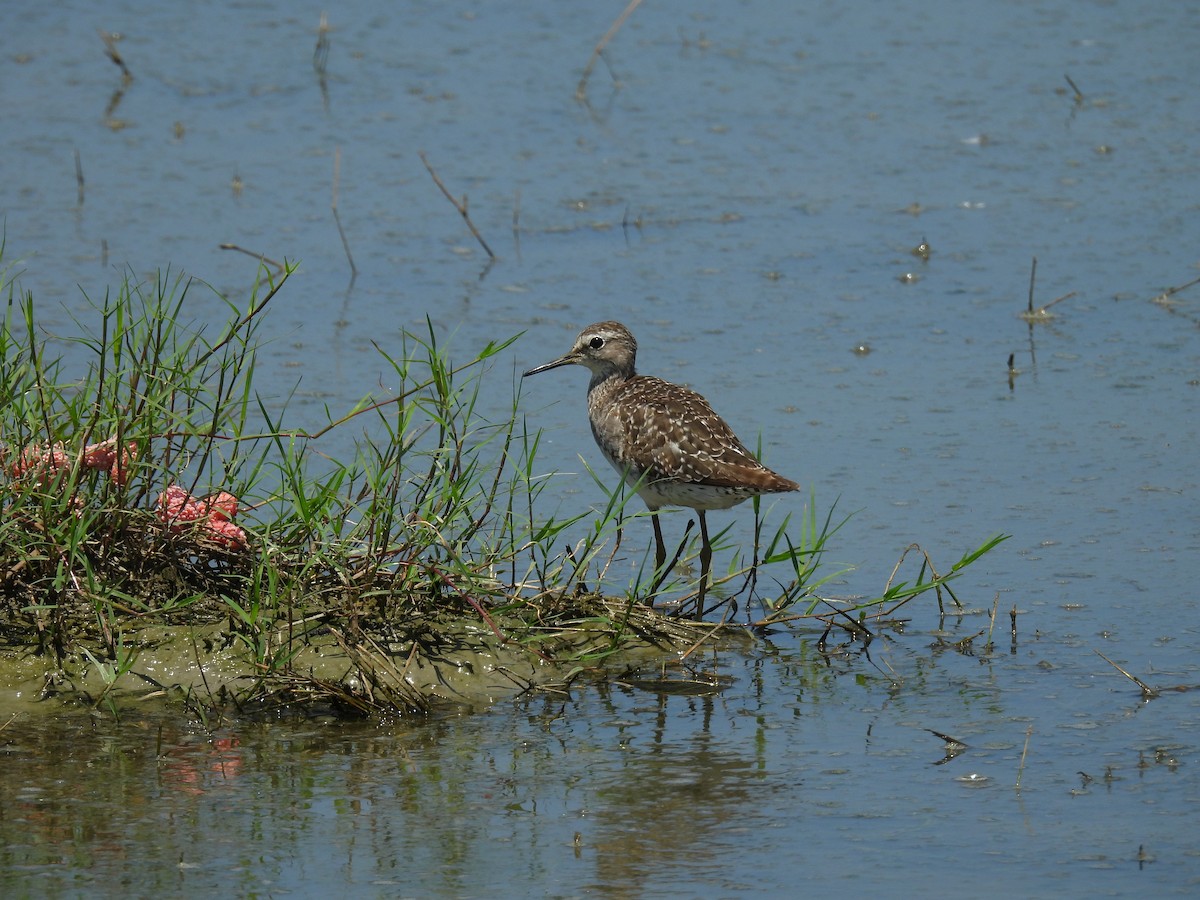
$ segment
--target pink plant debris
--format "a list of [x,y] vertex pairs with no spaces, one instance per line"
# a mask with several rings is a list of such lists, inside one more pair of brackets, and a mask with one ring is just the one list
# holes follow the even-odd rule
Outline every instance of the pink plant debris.
[[246,545],[246,535],[243,529],[229,521],[213,516],[207,521],[205,526],[212,540],[221,545],[233,549],[244,549]]
[[[57,442],[51,446],[28,447],[21,454],[17,461],[10,466],[10,472],[13,477],[20,477],[30,473],[36,473],[40,482],[45,485],[61,472],[69,467],[72,459],[61,442]],[[137,445],[130,441],[118,453],[116,437],[86,446],[83,452],[83,463],[86,468],[105,470],[116,484],[123,486],[127,479],[129,465],[137,455]]]
[[200,501],[192,497],[190,493],[177,485],[171,485],[158,497],[158,515],[161,521],[167,524],[177,531],[182,529],[177,527],[207,517],[207,511]]
[[137,457],[137,444],[129,441],[122,450],[118,452],[116,438],[111,438],[96,444],[88,445],[84,451],[84,463],[88,468],[107,470],[112,480],[119,486],[123,486],[127,479],[128,466]]
[[10,472],[14,479],[36,471],[41,482],[46,483],[52,480],[57,473],[69,466],[69,459],[61,443],[56,443],[51,447],[29,447],[23,450],[17,461],[10,466]]
[[245,531],[229,520],[238,513],[239,499],[225,491],[202,498],[197,498],[178,485],[170,485],[158,498],[158,517],[174,532],[179,533],[197,524],[209,539],[222,546],[238,549],[245,548],[247,543]]
[[210,519],[230,520],[237,515],[239,504],[238,498],[230,493],[222,491],[205,499],[210,508]]

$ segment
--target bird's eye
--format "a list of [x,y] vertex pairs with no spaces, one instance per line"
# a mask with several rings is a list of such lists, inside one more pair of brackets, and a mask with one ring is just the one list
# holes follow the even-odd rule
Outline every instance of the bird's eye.
[[597,350],[601,349],[605,344],[605,340],[601,337],[597,336],[590,339],[589,345],[592,349]]

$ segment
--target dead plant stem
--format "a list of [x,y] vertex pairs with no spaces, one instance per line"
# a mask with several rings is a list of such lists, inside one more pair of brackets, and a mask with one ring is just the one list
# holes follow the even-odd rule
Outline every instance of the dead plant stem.
[[1019,791],[1020,789],[1030,741],[1034,725],[1030,724],[1027,728],[1026,737],[1019,764],[1015,787]]
[[461,202],[451,194],[427,159],[423,151],[418,154],[434,182],[444,195],[452,204],[459,213],[473,235],[490,258],[494,260],[496,256],[473,223],[469,215],[467,195],[464,194]]
[[628,4],[595,46],[584,69],[575,94],[576,100],[581,102],[586,101],[587,85],[596,62],[607,45],[620,29],[628,18],[640,4],[642,0],[631,0]]

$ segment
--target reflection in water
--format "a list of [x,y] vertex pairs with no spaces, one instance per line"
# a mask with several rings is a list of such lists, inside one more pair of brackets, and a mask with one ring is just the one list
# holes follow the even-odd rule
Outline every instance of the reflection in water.
[[[876,592],[900,549],[919,539],[940,562],[996,530],[1015,538],[960,585],[969,613],[945,625],[953,639],[991,627],[983,608],[1019,609],[1020,638],[973,656],[949,646],[927,606],[865,656],[822,657],[803,633],[722,657],[735,682],[706,698],[591,687],[425,723],[247,722],[211,734],[166,715],[23,714],[0,731],[0,892],[5,896],[105,895],[696,896],[901,893],[959,896],[1081,894],[1191,896],[1200,874],[1195,842],[1195,691],[1168,692],[1148,703],[1095,649],[1156,685],[1194,685],[1200,634],[1194,621],[1198,410],[1194,197],[1185,187],[1200,179],[1194,10],[1182,3],[955,4],[950,2],[641,4],[608,46],[585,108],[572,98],[581,66],[616,11],[582,13],[572,4],[344,4],[327,24],[275,1],[215,5],[199,17],[189,4],[114,4],[107,22],[74,0],[27,7],[4,23],[3,272],[35,297],[53,354],[117,282],[169,266],[238,299],[256,279],[258,255],[302,262],[294,290],[265,326],[257,380],[271,415],[289,395],[299,428],[393,387],[374,349],[399,347],[401,328],[434,327],[462,355],[520,331],[570,334],[599,317],[643,323],[659,375],[699,383],[762,427],[768,457],[855,513],[829,554],[861,568],[830,592]],[[590,439],[572,403],[541,410],[540,472],[573,472],[540,499],[581,512],[600,497],[579,462]],[[498,361],[478,403],[485,414],[512,410],[512,373],[545,357],[528,338]],[[500,258],[492,266],[420,164],[425,149]],[[1032,255],[1040,257],[1039,304],[1076,291],[1052,320],[1022,321]],[[95,27],[120,28],[130,82],[105,57]],[[195,292],[187,315],[200,323],[224,316],[224,299]],[[315,452],[349,460],[351,438],[332,434]],[[351,290],[332,200],[360,272]],[[748,547],[750,525],[735,520],[727,540]],[[969,746],[950,760],[935,731]]]
[[[751,734],[740,748],[715,739],[710,730],[716,699],[712,697],[682,699],[659,696],[653,707],[636,710],[642,717],[653,713],[654,725],[647,735],[624,742],[620,765],[604,772],[591,786],[596,799],[595,824],[588,843],[596,855],[597,886],[618,889],[621,895],[642,896],[648,880],[668,879],[670,870],[685,870],[690,881],[715,879],[726,866],[725,853],[735,853],[748,830],[765,824],[759,811],[762,794],[776,788],[761,756],[761,741]],[[696,732],[686,738],[668,737],[679,706],[686,706],[688,719],[698,719]]]
[[159,770],[163,786],[168,789],[199,795],[220,787],[239,775],[242,764],[242,753],[239,739],[235,737],[211,738],[203,743],[192,742],[191,746],[184,745],[173,748],[166,748]]
[[[622,685],[577,687],[570,698],[544,693],[479,714],[390,724],[334,721],[246,722],[209,734],[183,725],[175,714],[113,720],[80,712],[39,721],[26,712],[1,732],[7,753],[0,771],[0,894],[37,883],[40,895],[115,893],[134,883],[139,893],[249,895],[348,890],[357,895],[467,897],[526,896],[529,884],[560,895],[697,896],[793,892],[802,876],[810,887],[886,888],[904,868],[937,866],[948,845],[991,847],[972,867],[1001,883],[1028,886],[1065,868],[1087,880],[1073,858],[1118,851],[1133,836],[1160,860],[1191,814],[1187,788],[1195,781],[1186,743],[1141,742],[1137,696],[1123,707],[1097,692],[1071,693],[1061,727],[1039,724],[1026,761],[1022,751],[1029,697],[1053,707],[1063,680],[1047,676],[1036,655],[973,657],[909,640],[888,649],[884,675],[844,657],[830,660],[803,640],[743,659],[721,654],[725,690],[704,696],[651,693]],[[970,748],[948,760],[930,731],[946,721]],[[1126,812],[1124,820],[1093,816],[1078,805],[1099,797]],[[1019,765],[1024,769],[1021,791],[1010,789]]]

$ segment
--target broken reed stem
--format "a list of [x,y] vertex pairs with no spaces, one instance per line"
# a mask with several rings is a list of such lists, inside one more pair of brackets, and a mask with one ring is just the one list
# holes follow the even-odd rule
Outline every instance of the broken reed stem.
[[1028,312],[1031,316],[1034,311],[1034,298],[1037,263],[1037,259],[1035,255],[1032,259],[1028,298]]
[[712,625],[710,629],[697,640],[684,652],[679,657],[680,662],[684,661],[695,652],[704,644],[710,640],[718,631],[724,628],[727,623],[725,619],[722,620]]
[[1200,276],[1187,282],[1177,286],[1169,288],[1153,299],[1158,300],[1162,300],[1193,286],[1200,284]]
[[1084,102],[1084,95],[1080,89],[1069,75],[1070,74],[1064,74],[1064,78],[1074,92],[1074,101],[1077,106],[1082,106]]
[[326,75],[328,56],[330,48],[330,41],[329,34],[331,29],[328,23],[327,13],[322,11],[320,17],[316,43],[313,54],[313,68],[322,80]]
[[626,20],[640,4],[642,0],[631,0],[626,7],[595,46],[583,72],[575,94],[576,100],[581,101],[586,100],[587,83],[597,60],[610,40],[615,36]]
[[1040,312],[1045,312],[1058,303],[1070,298],[1076,295],[1077,291],[1072,291],[1053,300],[1041,308]]
[[[993,635],[998,608],[999,596],[998,590],[995,595],[993,605],[990,616],[989,625],[987,632],[987,642],[986,646],[989,651],[993,648]],[[1010,370],[1012,369],[1010,356]]]
[[1135,683],[1140,689],[1143,695],[1143,699],[1152,699],[1159,696],[1159,691],[1153,688],[1108,658],[1097,650],[1094,650],[1095,653],[1115,668],[1120,673]]
[[104,43],[107,54],[114,64],[118,66],[122,72],[124,80],[127,82],[132,80],[132,76],[128,68],[116,46],[116,42],[119,38],[119,35],[108,32],[102,29],[98,29],[98,33]]
[[1047,311],[1053,306],[1076,295],[1075,291],[1069,292],[1053,300],[1035,311],[1034,303],[1037,263],[1037,259],[1035,255],[1032,259],[1027,308],[1027,312],[1021,315],[1028,321],[1033,321],[1046,316]]
[[1019,764],[1015,786],[1016,790],[1020,790],[1028,749],[1034,725],[1030,724],[1027,729],[1025,741]]
[[250,256],[256,259],[261,263],[265,263],[275,268],[282,274],[285,270],[284,265],[272,259],[265,257],[265,255],[248,250],[232,243],[220,243],[218,249],[236,251]]
[[457,210],[473,235],[492,260],[496,259],[495,254],[474,225],[469,216],[467,195],[463,195],[461,202],[451,194],[428,161],[424,152],[420,150],[418,154],[434,182],[444,195]]
[[78,206],[82,207],[84,203],[85,192],[84,191],[85,185],[80,152],[77,147],[74,152],[76,181],[77,183],[77,200]]
[[340,217],[338,209],[338,190],[340,174],[340,146],[335,149],[331,207],[333,215],[351,270],[353,280],[357,275],[357,270]]

